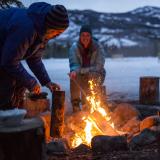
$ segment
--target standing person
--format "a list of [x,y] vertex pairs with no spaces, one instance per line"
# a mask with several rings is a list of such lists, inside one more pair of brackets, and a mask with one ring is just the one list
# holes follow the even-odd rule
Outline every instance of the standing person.
[[95,79],[100,79],[100,82],[101,86],[104,81],[105,77],[105,71],[104,66],[105,60],[104,51],[101,45],[93,38],[92,33],[91,27],[87,25],[83,25],[80,30],[79,38],[78,42],[75,42],[72,46],[70,50],[69,57],[70,69],[70,73],[69,75],[71,79],[70,82],[70,87],[71,101],[73,109],[73,113],[74,112],[80,111],[80,103],[81,101],[83,106],[86,102],[85,101],[85,97],[88,91],[88,82],[89,78],[94,76]]
[[[31,92],[38,94],[40,93],[41,89],[40,85],[48,87],[52,91],[61,87],[57,84],[52,82],[42,62],[42,51],[44,51],[46,45],[49,40],[57,36],[63,32],[68,27],[69,23],[68,15],[67,11],[65,7],[61,5],[52,5],[42,2],[38,3],[33,3],[28,9],[12,8],[8,9],[0,10],[0,110],[13,109],[11,108],[19,107],[22,100],[23,95],[26,88]],[[23,66],[21,61],[25,59],[29,67],[34,74],[41,83],[39,84],[36,79],[29,74]]]

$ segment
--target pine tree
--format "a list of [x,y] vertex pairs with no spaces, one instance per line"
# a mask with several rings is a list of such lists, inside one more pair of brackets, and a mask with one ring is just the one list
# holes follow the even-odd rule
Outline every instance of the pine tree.
[[23,7],[23,3],[19,0],[0,0],[0,7],[3,8],[8,8],[12,5],[15,5],[19,7]]

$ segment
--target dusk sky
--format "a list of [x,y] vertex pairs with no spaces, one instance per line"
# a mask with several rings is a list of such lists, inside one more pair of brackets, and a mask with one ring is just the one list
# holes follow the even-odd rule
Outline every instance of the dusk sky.
[[25,6],[27,6],[34,2],[42,1],[47,2],[53,4],[61,4],[66,6],[68,10],[69,9],[77,9],[81,10],[86,9],[91,9],[96,11],[105,12],[124,12],[132,10],[139,7],[148,6],[155,6],[160,7],[160,0],[22,0],[23,4],[24,2]]

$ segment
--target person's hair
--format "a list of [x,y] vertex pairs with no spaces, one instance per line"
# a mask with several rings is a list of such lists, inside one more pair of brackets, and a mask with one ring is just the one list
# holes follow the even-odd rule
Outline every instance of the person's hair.
[[86,32],[90,33],[91,37],[92,35],[92,30],[90,26],[88,25],[82,25],[81,29],[80,30],[80,36],[81,34],[81,33]]

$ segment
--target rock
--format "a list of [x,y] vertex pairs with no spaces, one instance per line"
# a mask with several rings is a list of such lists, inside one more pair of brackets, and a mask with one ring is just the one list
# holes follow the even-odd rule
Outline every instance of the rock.
[[155,116],[151,116],[146,118],[142,121],[141,120],[140,127],[140,131],[144,130],[145,128],[149,128],[153,126],[157,126],[160,125],[160,116],[156,115]]
[[125,132],[132,134],[138,133],[140,130],[140,120],[136,117],[133,118],[126,123],[121,129],[124,133]]
[[157,140],[159,133],[147,128],[148,129],[144,129],[141,133],[134,137],[132,139],[129,144],[130,149],[136,149],[143,146],[148,145],[153,143]]
[[80,144],[79,146],[73,149],[73,153],[80,154],[85,154],[91,151],[91,148],[88,146],[84,144]]
[[160,148],[160,125],[158,126],[154,126],[149,129],[153,131],[156,133],[157,137],[157,141],[159,145],[159,150]]
[[126,124],[128,121],[135,117],[139,117],[140,115],[139,111],[133,106],[129,104],[125,103],[122,103],[118,105],[117,106],[116,108],[111,115],[111,119],[113,122],[116,128],[119,128]]
[[156,115],[159,111],[160,113],[160,107],[158,106],[148,105],[144,105],[136,104],[135,106],[138,111],[140,112],[141,116],[142,119],[147,118],[145,117]]
[[160,125],[156,126],[154,126],[150,127],[151,130],[157,132],[159,132],[160,134]]
[[127,140],[125,136],[109,136],[99,135],[101,136],[97,136],[93,137],[91,142],[92,150],[94,154],[101,153],[106,153],[116,150],[114,151],[123,150],[127,150]]
[[105,109],[108,109],[110,111],[108,112],[113,112],[117,105],[115,102],[107,102],[107,105]]
[[68,150],[68,145],[66,141],[67,140],[61,139],[57,139],[55,140],[54,140],[51,142],[47,144],[47,153],[50,155],[56,155],[67,154]]

